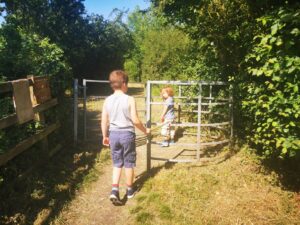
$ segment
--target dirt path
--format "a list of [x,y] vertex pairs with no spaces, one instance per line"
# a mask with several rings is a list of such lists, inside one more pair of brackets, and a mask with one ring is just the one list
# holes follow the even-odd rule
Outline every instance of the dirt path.
[[[128,224],[127,221],[131,218],[127,218],[130,216],[129,209],[135,204],[135,200],[128,200],[125,205],[116,207],[117,206],[112,205],[108,198],[111,188],[111,178],[112,174],[111,165],[110,163],[98,169],[103,172],[96,181],[88,185],[88,187],[80,189],[78,193],[72,202],[70,202],[68,206],[63,209],[58,217],[53,224],[70,224],[79,225],[108,224],[112,225],[117,224]],[[136,176],[139,180],[144,173],[146,168],[146,145],[137,148],[137,159]],[[159,155],[165,157],[174,157],[180,150],[175,149],[175,146],[167,149],[163,149],[153,146],[153,155]],[[125,193],[124,173],[123,172],[120,187],[120,195],[121,199]],[[152,167],[159,167],[165,163],[162,161],[152,161]]]
[[[98,224],[96,225],[105,224],[126,224],[127,218],[130,214],[128,213],[129,209],[135,202],[128,200],[124,206],[117,206],[112,205],[108,198],[111,188],[111,182],[112,170],[110,163],[99,169],[104,173],[100,175],[98,180],[88,185],[88,188],[81,188],[73,201],[60,213],[59,217],[55,220],[54,224],[83,224],[87,225]],[[137,159],[136,177],[138,178],[145,172],[146,164],[146,145],[138,147],[137,152]],[[177,154],[179,150],[175,150],[171,148],[164,150],[163,154],[159,152],[163,151],[158,147],[153,149],[153,154],[158,154],[163,155],[166,157],[171,157]],[[122,174],[123,179],[121,180],[120,191],[121,198],[124,196],[125,192],[124,174]],[[153,166],[156,167],[164,163],[156,161],[157,162],[153,162]]]

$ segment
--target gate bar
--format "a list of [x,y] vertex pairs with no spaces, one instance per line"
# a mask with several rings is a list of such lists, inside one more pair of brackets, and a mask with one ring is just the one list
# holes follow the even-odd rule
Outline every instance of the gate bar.
[[[147,93],[146,100],[146,124],[147,128],[151,129],[151,103],[150,105],[151,99],[151,85],[150,81],[147,81],[146,92]],[[146,168],[147,166],[147,172],[150,172],[151,166],[151,135],[147,135],[147,163]]]
[[200,85],[198,84],[207,85],[228,85],[228,83],[227,82],[217,81],[212,82],[200,81],[146,81],[151,83],[149,84],[162,84],[185,85]]
[[199,84],[198,101],[198,119],[197,124],[198,122],[197,131],[197,145],[198,143],[197,150],[197,159],[199,162],[200,158],[200,151],[201,145],[200,147],[201,139],[201,127],[202,123],[201,119],[202,103],[201,105],[202,101],[202,86],[203,85]]
[[74,135],[73,140],[75,144],[77,143],[78,139],[78,79],[74,79],[73,93],[74,97],[73,104],[74,104],[73,107],[73,117],[74,129],[73,133]]
[[86,91],[87,87],[86,86],[86,81],[88,80],[84,79],[83,80],[83,86],[84,102],[84,127],[83,125],[84,133],[84,140],[85,142],[87,138],[86,135],[87,137],[86,132],[86,121],[87,117],[86,119],[87,114],[86,112],[87,108],[86,103],[87,105],[87,95]]

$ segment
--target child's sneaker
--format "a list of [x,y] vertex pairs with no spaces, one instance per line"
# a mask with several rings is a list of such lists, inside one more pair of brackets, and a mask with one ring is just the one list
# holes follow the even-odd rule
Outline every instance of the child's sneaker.
[[175,143],[175,141],[174,140],[170,140],[169,144],[172,145],[176,144]]
[[126,194],[128,199],[129,199],[133,198],[135,194],[135,190],[133,188],[129,188],[128,190],[127,188]]
[[168,141],[164,141],[161,143],[161,147],[168,147],[169,146],[169,142]]
[[122,205],[122,203],[119,196],[119,191],[115,190],[113,190],[112,189],[111,194],[109,198],[111,202],[115,205]]

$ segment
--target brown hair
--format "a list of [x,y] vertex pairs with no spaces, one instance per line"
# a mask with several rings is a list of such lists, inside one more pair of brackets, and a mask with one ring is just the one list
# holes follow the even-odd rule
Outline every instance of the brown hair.
[[113,90],[120,89],[121,89],[123,83],[128,84],[128,76],[124,71],[120,70],[115,70],[111,72],[109,76],[109,81],[111,86]]
[[174,95],[173,89],[169,86],[165,86],[167,87],[162,88],[161,93],[164,91],[166,91],[169,96],[171,97],[175,96]]

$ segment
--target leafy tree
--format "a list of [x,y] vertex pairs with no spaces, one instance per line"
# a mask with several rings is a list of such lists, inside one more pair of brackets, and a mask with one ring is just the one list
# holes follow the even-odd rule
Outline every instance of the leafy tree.
[[[133,37],[134,47],[130,52],[125,62],[125,68],[134,80],[143,81],[150,79],[165,79],[170,80],[179,79],[183,80],[200,79],[210,79],[211,77],[206,75],[209,73],[219,74],[219,69],[212,59],[216,57],[214,46],[209,43],[208,40],[202,39],[199,41],[194,41],[181,29],[168,23],[167,22],[166,18],[154,9],[146,12],[137,9],[129,17],[129,21],[128,25]],[[210,62],[204,63],[206,61],[205,54],[202,50],[203,48],[210,49],[208,58]]]
[[0,73],[3,77],[7,77],[10,79],[17,79],[29,74],[56,76],[60,76],[60,79],[64,79],[64,76],[70,74],[70,68],[64,59],[64,52],[57,45],[50,43],[48,38],[41,38],[38,34],[32,33],[29,34],[19,27],[17,30],[13,24],[5,24],[0,29]]
[[244,115],[246,115],[249,122],[246,127],[249,135],[249,139],[261,149],[263,154],[268,155],[284,157],[299,154],[300,148],[300,96],[299,92],[300,84],[300,38],[300,8],[296,9],[279,9],[258,19],[258,21],[261,25],[260,33],[254,38],[255,44],[253,50],[246,56],[246,64],[249,75],[249,82],[241,84],[247,93],[243,100]]
[[86,15],[83,0],[69,0],[65,1],[53,0],[49,1],[45,0],[34,0],[22,1],[16,0],[12,1],[2,0],[0,1],[5,4],[5,9],[7,13],[6,22],[8,24],[12,23],[16,29],[21,28],[28,33],[35,33],[42,37],[49,38],[50,43],[54,43],[63,50],[64,56],[71,68],[74,77],[82,77],[84,76],[102,78],[106,77],[108,72],[113,69],[122,67],[124,60],[124,55],[128,50],[130,46],[130,38],[126,27],[122,20],[122,13],[117,15],[114,21],[105,21],[102,16],[96,15]]

